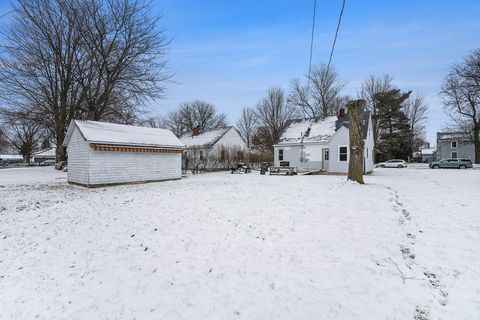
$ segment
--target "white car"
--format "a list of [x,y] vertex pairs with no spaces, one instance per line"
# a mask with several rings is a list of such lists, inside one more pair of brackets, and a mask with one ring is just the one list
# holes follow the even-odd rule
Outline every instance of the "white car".
[[382,163],[378,163],[376,166],[376,167],[387,168],[402,168],[407,167],[407,165],[406,161],[399,159],[393,159]]

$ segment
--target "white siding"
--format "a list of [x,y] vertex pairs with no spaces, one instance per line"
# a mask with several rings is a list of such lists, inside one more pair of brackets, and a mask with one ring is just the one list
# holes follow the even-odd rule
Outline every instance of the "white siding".
[[213,149],[215,151],[221,147],[241,149],[246,151],[248,149],[246,144],[245,142],[238,133],[233,126],[214,144]]
[[369,173],[373,172],[374,168],[374,147],[373,130],[372,119],[370,118],[368,130],[367,132],[367,136],[365,140],[364,158],[365,160],[365,173]]
[[349,147],[349,131],[346,127],[342,127],[331,137],[329,149],[330,151],[329,158],[329,172],[336,173],[348,173],[348,161],[339,161],[339,146],[346,146],[347,148],[348,156],[347,160],[350,160]]
[[69,182],[84,184],[89,184],[88,176],[89,164],[90,148],[89,143],[85,141],[79,130],[75,127],[71,138],[68,144],[68,169],[67,178]]
[[[300,170],[316,170],[322,168],[322,149],[328,148],[328,144],[310,143],[307,142],[303,144],[303,152],[301,145],[292,145],[286,144],[282,145],[278,145],[274,147],[274,165],[279,167],[280,163],[278,156],[278,149],[283,149],[284,161],[290,161],[290,166],[295,167]],[[302,151],[304,156],[302,158]]]
[[148,153],[97,151],[92,150],[90,162],[90,177],[89,181],[90,185],[123,183],[149,181],[155,181],[175,179],[181,179],[181,153],[172,154],[168,153]]

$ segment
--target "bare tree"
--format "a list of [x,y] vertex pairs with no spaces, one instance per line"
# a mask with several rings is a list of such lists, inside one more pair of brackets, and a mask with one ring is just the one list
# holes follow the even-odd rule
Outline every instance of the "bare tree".
[[65,151],[62,146],[68,124],[73,119],[86,119],[129,122],[135,119],[135,113],[139,111],[147,100],[161,96],[165,82],[169,78],[165,73],[165,51],[169,41],[163,30],[157,28],[159,17],[151,17],[150,6],[136,0],[19,0],[13,11],[12,23],[4,35],[3,53],[0,59],[0,96],[8,107],[17,111],[26,112],[25,106],[36,106],[30,112],[50,130],[57,146],[57,160],[65,160]]
[[422,94],[415,94],[417,95],[410,96],[408,100],[407,99],[403,105],[404,111],[409,123],[410,127],[410,143],[413,151],[417,151],[424,144],[425,140],[425,123],[427,119],[428,106],[425,102],[425,96]]
[[451,119],[456,127],[464,132],[468,136],[475,147],[475,162],[480,164],[480,49],[476,49],[466,58],[462,62],[452,65],[449,72],[444,81],[441,92],[443,102],[445,111],[449,114]]
[[375,146],[379,141],[379,128],[377,119],[378,107],[378,100],[374,98],[379,94],[387,92],[394,88],[392,84],[393,78],[389,75],[386,74],[381,77],[377,77],[373,75],[371,75],[363,82],[359,93],[358,94],[361,99],[365,100],[365,109],[372,112],[372,123],[374,142]]
[[336,114],[340,105],[341,97],[341,90],[345,87],[346,83],[339,80],[338,74],[333,67],[327,68],[326,64],[321,66],[312,68],[311,73],[306,75],[307,83],[302,83],[299,78],[291,81],[291,92],[288,98],[288,103],[298,109],[306,117],[324,117]]
[[141,125],[146,126],[154,128],[160,128],[167,129],[171,131],[178,137],[185,133],[185,129],[182,123],[180,115],[178,111],[169,111],[166,116],[156,117],[148,117],[139,123]]
[[201,130],[211,130],[226,127],[227,125],[226,114],[218,112],[214,105],[200,100],[194,100],[196,101],[184,103],[179,106],[178,114],[170,114],[179,118],[182,126],[186,130],[190,130],[190,131],[194,128],[198,128]]
[[31,1],[19,0],[18,5],[14,7],[13,22],[4,35],[6,40],[3,46],[4,51],[0,61],[0,96],[13,111],[24,112],[34,104],[35,108],[28,110],[38,121],[42,121],[55,137],[57,145],[57,157],[63,159],[65,155],[62,145],[65,135],[66,127],[70,120],[76,118],[80,102],[79,84],[75,84],[75,75],[77,71],[74,52],[79,48],[81,40],[77,19],[66,1],[35,0]]
[[240,134],[247,144],[250,149],[252,143],[252,139],[257,129],[257,116],[255,110],[252,108],[243,108],[240,118],[236,123],[236,127]]
[[[269,135],[270,139],[267,139],[273,143],[277,143],[285,130],[287,129],[289,122],[296,112],[291,106],[286,104],[284,92],[281,88],[272,88],[269,89],[265,98],[261,99],[256,108],[256,112],[260,127],[264,128]],[[273,145],[267,147],[273,148]]]
[[3,121],[2,125],[6,131],[6,138],[18,151],[29,164],[33,154],[37,149],[39,143],[42,138],[42,128],[41,123],[37,121],[27,113],[2,111],[2,117]]
[[[7,138],[6,133],[4,128],[0,128],[0,153],[8,153],[7,150],[9,149],[10,145],[10,144]],[[1,124],[1,120],[0,122]]]
[[94,0],[81,0],[79,5],[83,22],[81,25],[82,45],[79,53],[75,51],[80,73],[79,81],[85,101],[82,105],[82,110],[88,119],[95,120],[101,120],[107,118],[122,118],[124,113],[135,112],[149,99],[161,98],[164,92],[164,85],[170,76],[165,72],[166,64],[166,49],[170,42],[164,30],[157,27],[161,16],[152,17],[149,13],[151,6],[141,1],[122,0],[116,1]]

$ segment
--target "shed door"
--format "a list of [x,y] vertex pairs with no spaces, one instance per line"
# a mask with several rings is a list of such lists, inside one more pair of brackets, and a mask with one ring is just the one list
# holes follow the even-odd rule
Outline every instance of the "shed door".
[[329,163],[329,149],[322,149],[322,169],[328,171]]

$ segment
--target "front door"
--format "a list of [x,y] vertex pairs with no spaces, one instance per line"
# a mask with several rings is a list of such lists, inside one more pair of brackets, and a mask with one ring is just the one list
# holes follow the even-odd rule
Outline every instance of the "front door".
[[322,149],[322,170],[328,171],[329,163],[329,149]]

